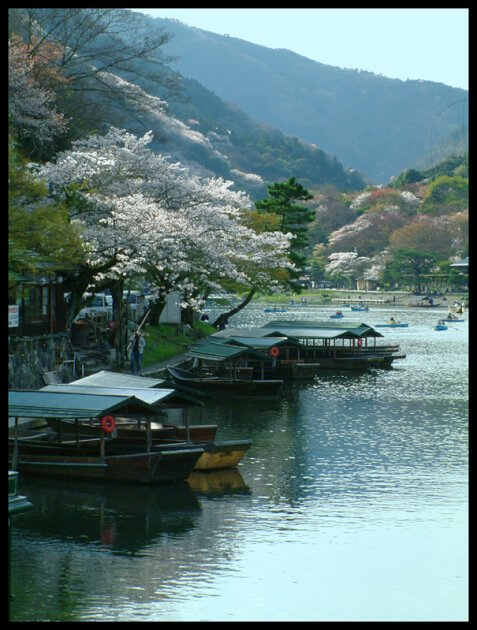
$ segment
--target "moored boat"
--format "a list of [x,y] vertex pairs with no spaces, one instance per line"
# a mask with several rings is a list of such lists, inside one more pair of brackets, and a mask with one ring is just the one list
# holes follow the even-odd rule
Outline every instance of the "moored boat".
[[[193,446],[202,449],[202,453],[194,464],[194,470],[214,470],[236,466],[241,460],[244,454],[252,445],[252,441],[248,439],[242,439],[221,441],[209,440],[204,441],[183,439],[159,436],[152,428],[151,452],[162,451],[175,448],[189,448]],[[128,451],[133,452],[145,448],[146,440],[146,429],[137,429],[128,433],[123,431],[123,424],[120,420],[115,426],[115,430],[111,435],[111,439],[107,446],[108,451],[112,454],[124,453]],[[62,420],[49,418],[47,420],[49,428],[57,435],[61,434],[63,442],[75,442],[75,424],[70,420]],[[79,423],[78,432],[81,440],[90,437],[100,437],[101,426],[96,424]]]
[[[9,462],[11,469],[27,473],[112,481],[150,483],[183,480],[189,475],[203,450],[195,445],[191,448],[169,448],[152,452],[147,440],[143,448],[121,453],[111,452],[108,434],[111,424],[112,413],[138,413],[146,417],[146,424],[150,424],[150,416],[155,414],[156,410],[146,403],[131,396],[107,396],[24,390],[10,390],[9,395],[9,416],[15,418],[15,426],[9,439]],[[67,418],[74,419],[76,431],[74,440],[66,440],[56,434],[50,435],[45,430],[35,434],[21,436],[18,420],[20,418]],[[94,419],[103,421],[99,438],[81,438],[77,430],[80,419],[85,420]]]
[[216,396],[220,396],[261,399],[278,399],[283,381],[278,379],[251,379],[252,367],[249,372],[245,367],[240,372],[245,378],[235,377],[228,378],[214,375],[204,375],[200,373],[182,369],[177,367],[168,367],[167,369],[174,382],[179,384],[183,383],[190,387]]

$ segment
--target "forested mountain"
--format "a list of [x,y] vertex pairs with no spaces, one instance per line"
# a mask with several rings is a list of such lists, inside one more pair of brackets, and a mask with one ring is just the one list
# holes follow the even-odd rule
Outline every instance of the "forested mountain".
[[166,50],[178,60],[170,65],[184,76],[195,79],[222,99],[234,102],[247,114],[316,146],[333,155],[346,167],[357,169],[376,183],[387,183],[390,177],[417,163],[426,154],[426,164],[420,164],[421,169],[429,167],[431,157],[434,163],[445,157],[437,148],[443,141],[449,152],[464,152],[467,147],[468,92],[439,83],[424,81],[392,79],[355,69],[343,69],[319,63],[284,49],[271,49],[234,38],[187,26],[176,20],[147,18],[151,28],[162,27],[173,35]]
[[[449,155],[453,134],[458,137],[457,127],[441,140],[432,122],[432,160],[447,142],[446,160],[435,167],[400,169],[389,186],[368,186],[357,170],[347,169],[323,150],[250,117],[232,103],[224,101],[194,79],[185,79],[168,68],[168,36],[139,13],[117,9],[12,9],[9,24],[9,265],[13,278],[47,264],[61,270],[72,270],[64,284],[78,299],[95,282],[97,290],[112,286],[119,296],[125,279],[146,279],[153,286],[159,308],[168,292],[181,291],[190,308],[197,308],[208,293],[220,289],[253,291],[288,286],[289,278],[310,263],[314,279],[337,276],[396,284],[414,263],[428,273],[448,269],[451,262],[468,254],[468,154]],[[443,108],[441,119],[453,109],[453,103]],[[403,137],[402,147],[412,141]]]
[[[66,72],[66,83],[55,85],[56,99],[59,110],[67,112],[71,121],[69,138],[93,131],[104,133],[111,124],[141,135],[150,130],[154,133],[151,148],[159,153],[167,154],[204,176],[218,176],[233,181],[237,190],[245,190],[253,200],[265,195],[267,183],[287,179],[292,174],[313,190],[329,183],[341,190],[361,190],[367,183],[355,169],[345,169],[336,158],[317,147],[249,116],[233,103],[226,102],[195,80],[182,77],[170,69],[168,32],[139,14],[121,10],[108,14],[112,25],[121,24],[121,31],[115,36],[107,32],[99,32],[93,18],[93,10],[85,10],[82,20],[76,20],[73,12],[65,21],[64,10],[30,10],[31,16],[41,20],[53,56],[52,42],[57,42],[58,50],[81,51],[74,56],[63,55],[60,65]],[[26,40],[42,39],[40,32],[30,32],[33,21],[25,12],[14,10],[10,28]],[[45,146],[41,146],[37,157],[45,159]],[[63,31],[56,26],[56,21],[65,25]]]

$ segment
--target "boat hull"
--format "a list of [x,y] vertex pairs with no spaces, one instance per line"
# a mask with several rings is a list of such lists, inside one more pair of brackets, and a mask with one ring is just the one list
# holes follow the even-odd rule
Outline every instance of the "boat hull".
[[[163,482],[185,480],[193,470],[195,464],[203,452],[202,448],[176,449],[162,451],[126,453],[99,456],[95,455],[88,449],[46,444],[30,443],[20,444],[16,468],[23,474],[48,475],[80,479],[152,484]],[[9,442],[9,464],[13,460],[13,444]]]
[[398,323],[394,324],[381,324],[375,325],[375,328],[402,328],[407,327],[410,325],[407,323]]

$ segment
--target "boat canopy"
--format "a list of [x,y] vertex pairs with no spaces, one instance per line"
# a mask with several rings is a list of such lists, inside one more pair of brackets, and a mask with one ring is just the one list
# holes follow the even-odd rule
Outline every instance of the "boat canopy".
[[250,355],[259,358],[263,358],[263,356],[248,346],[241,346],[229,344],[226,340],[215,341],[204,340],[204,341],[193,345],[188,349],[187,354],[190,357],[205,360],[223,362],[235,359],[245,355]]
[[378,337],[384,337],[381,333],[365,323],[353,324],[342,322],[324,322],[302,321],[273,321],[261,327],[266,330],[270,330],[270,335],[277,336],[283,335],[300,339],[335,339],[346,338],[351,339],[355,338]]
[[265,337],[261,338],[255,337],[248,337],[232,336],[228,339],[224,338],[227,342],[250,347],[256,350],[268,350],[275,346],[291,345],[299,347],[302,345],[295,339],[283,336],[275,337]]
[[52,418],[98,418],[118,411],[148,415],[156,414],[157,410],[149,404],[133,396],[116,396],[85,393],[59,392],[36,390],[9,390],[8,398],[9,412],[9,417]]
[[125,374],[106,370],[102,370],[98,372],[74,381],[69,384],[117,388],[122,387],[134,389],[137,388],[141,389],[145,388],[162,387],[167,387],[168,380],[145,377],[129,374]]
[[183,407],[192,404],[203,404],[198,399],[189,394],[175,389],[158,388],[135,388],[117,387],[117,388],[70,384],[52,384],[44,387],[39,391],[78,393],[82,393],[124,398],[124,397],[131,396],[147,404],[160,407],[171,406]]

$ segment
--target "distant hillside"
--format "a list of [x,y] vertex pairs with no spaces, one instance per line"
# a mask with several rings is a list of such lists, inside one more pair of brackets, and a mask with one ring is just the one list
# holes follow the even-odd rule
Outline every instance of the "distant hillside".
[[[444,138],[449,138],[465,126],[468,114],[467,91],[428,81],[403,81],[356,70],[343,69],[319,63],[283,49],[271,49],[231,37],[219,35],[187,26],[176,20],[148,18],[150,24],[166,29],[174,36],[167,46],[168,53],[179,58],[171,67],[186,77],[194,79],[223,99],[236,103],[246,114],[315,145],[334,156],[347,167],[356,169],[377,183],[383,183],[418,161]],[[457,142],[467,147],[466,129]],[[450,152],[456,152],[456,146],[450,146]]]

